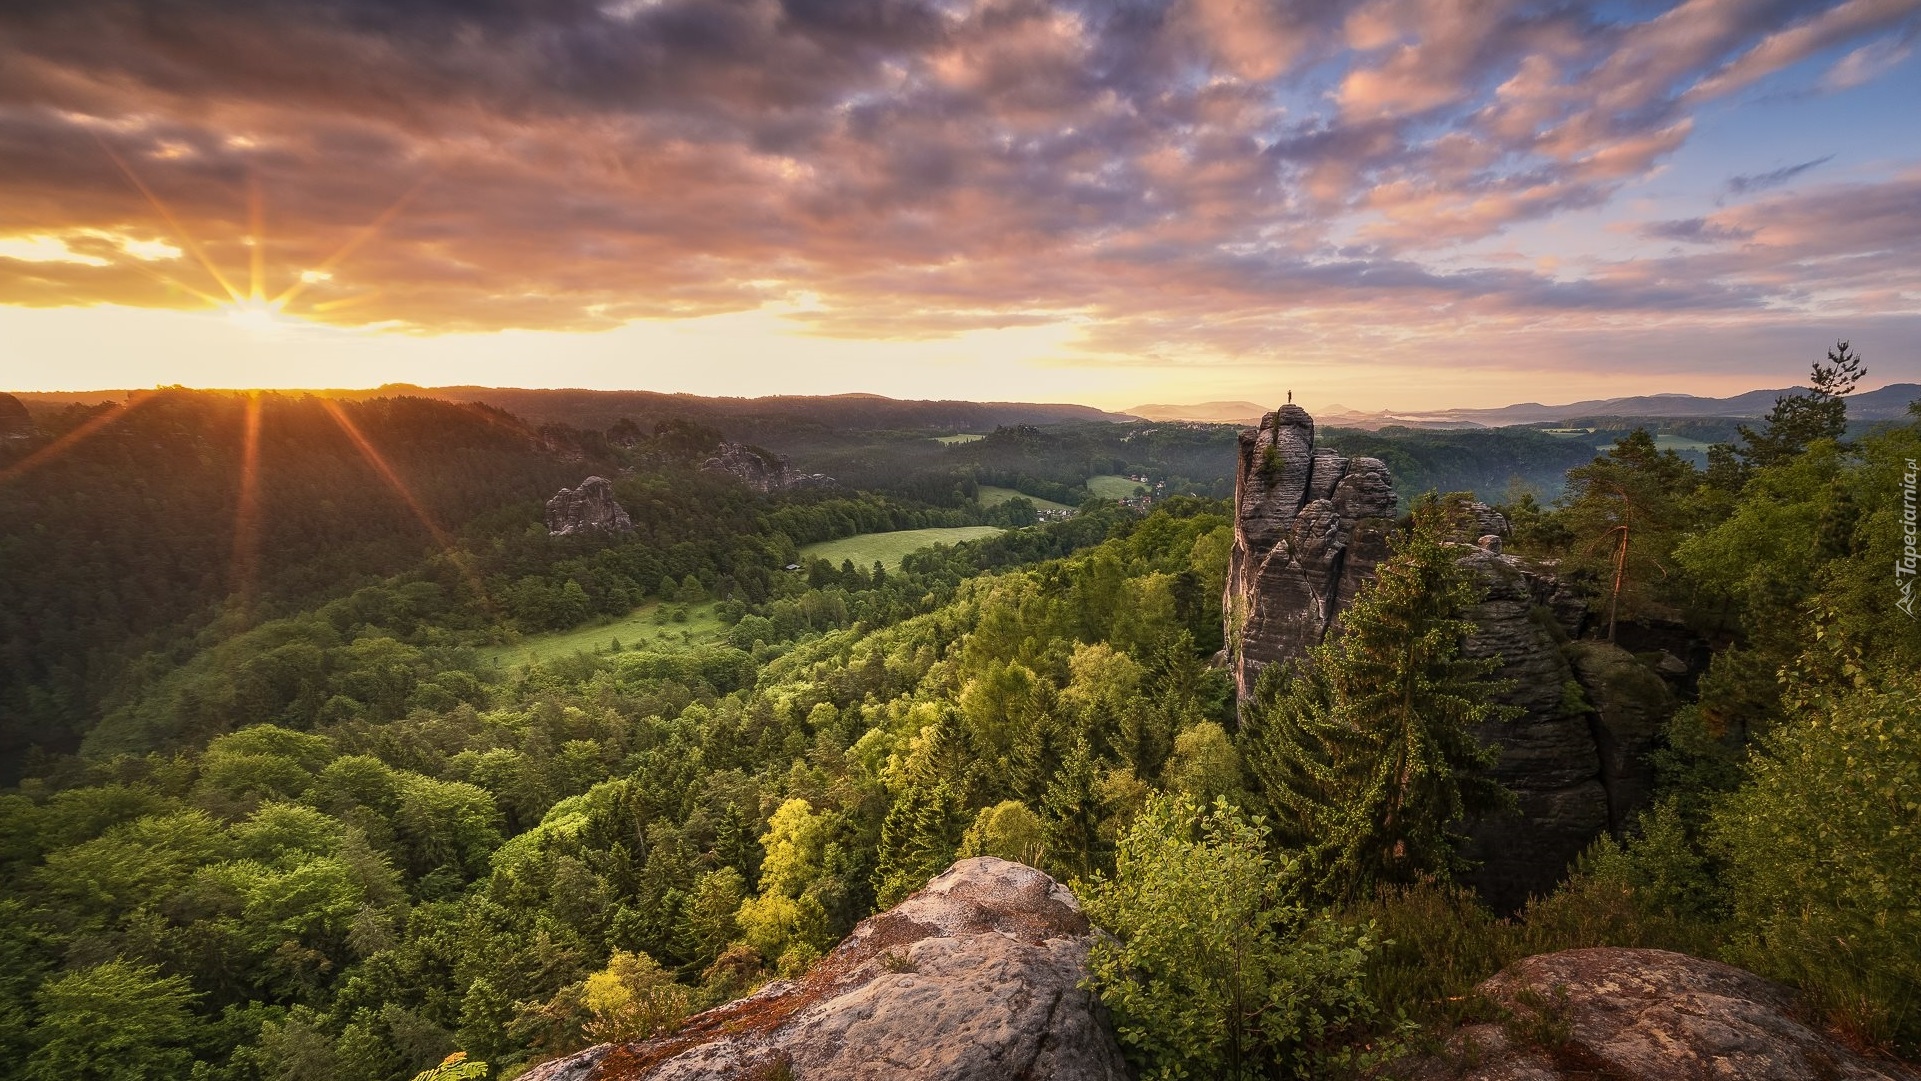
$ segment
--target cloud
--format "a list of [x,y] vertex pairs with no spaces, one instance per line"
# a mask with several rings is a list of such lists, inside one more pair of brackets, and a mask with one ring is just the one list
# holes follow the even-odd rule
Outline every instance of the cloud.
[[1747,240],[1754,234],[1750,231],[1712,222],[1701,216],[1687,219],[1664,221],[1651,224],[1642,230],[1642,235],[1652,238],[1705,244]]
[[1762,173],[1737,175],[1727,180],[1726,189],[1730,194],[1744,194],[1781,186],[1798,176],[1833,159],[1833,154],[1816,159]]
[[[370,0],[174,0],[163,20],[130,7],[19,0],[0,13],[0,197],[11,233],[77,260],[0,259],[0,303],[203,307],[250,288],[250,190],[264,201],[264,291],[313,321],[422,334],[519,328],[580,330],[778,306],[810,333],[877,338],[954,336],[976,328],[1071,323],[1088,351],[1113,356],[1256,355],[1280,342],[1333,342],[1359,322],[1446,334],[1462,328],[1713,312],[1737,316],[1858,289],[1867,308],[1897,303],[1855,268],[1886,265],[1883,237],[1838,223],[1825,240],[1807,216],[1828,188],[1782,202],[1654,223],[1640,237],[1692,249],[1606,262],[1579,252],[1557,273],[1488,264],[1469,244],[1612,200],[1691,140],[1700,103],[1818,51],[1888,32],[1915,4],[1890,1],[1685,0],[1641,21],[1603,21],[1589,5],[1413,0],[1294,6],[1250,0],[673,0],[378,4]],[[1820,162],[1730,181],[1729,192],[1760,196]],[[1788,261],[1798,279],[1724,246],[1736,241]],[[1880,188],[1850,191],[1899,217]]]
[[1820,80],[1820,88],[1827,92],[1836,93],[1869,83],[1897,67],[1913,54],[1913,29],[1904,34],[1887,37],[1852,50],[1835,62]]

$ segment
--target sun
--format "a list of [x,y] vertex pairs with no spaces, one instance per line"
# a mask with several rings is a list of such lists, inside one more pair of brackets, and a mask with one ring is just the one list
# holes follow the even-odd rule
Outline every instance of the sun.
[[257,297],[220,304],[220,310],[229,323],[250,333],[269,334],[287,327],[294,321],[286,314],[281,303]]

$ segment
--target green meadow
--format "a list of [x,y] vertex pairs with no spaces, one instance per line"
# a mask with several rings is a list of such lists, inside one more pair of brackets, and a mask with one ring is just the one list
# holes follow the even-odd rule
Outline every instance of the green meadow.
[[[617,639],[623,651],[641,648],[657,650],[676,649],[717,638],[727,627],[717,616],[713,601],[694,605],[667,604],[664,619],[660,602],[649,602],[619,620],[558,632],[528,636],[516,642],[478,650],[483,664],[507,669],[543,659],[567,656],[579,652],[606,652]],[[675,611],[685,611],[685,622],[672,619]]]
[[848,559],[861,568],[870,568],[876,561],[890,569],[897,568],[905,554],[936,544],[951,544],[991,536],[1003,532],[999,526],[962,526],[945,528],[929,528],[864,534],[804,546],[799,550],[802,558],[820,558],[838,564]]
[[1038,511],[1072,511],[1076,509],[1065,504],[1030,495],[1011,488],[979,485],[977,495],[977,502],[984,507],[993,507],[1017,497],[1029,500]]
[[1089,478],[1084,484],[1095,497],[1113,500],[1122,500],[1133,496],[1141,485],[1123,476],[1115,475],[1099,475]]

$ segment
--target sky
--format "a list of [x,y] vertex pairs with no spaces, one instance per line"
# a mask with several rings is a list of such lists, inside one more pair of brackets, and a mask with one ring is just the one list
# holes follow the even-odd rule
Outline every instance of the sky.
[[866,392],[913,398],[1076,401],[1111,407],[1240,399],[1406,410],[1663,392],[1721,394],[1794,384],[1838,337],[1866,357],[1870,386],[1921,378],[1921,0],[1525,2],[1521,0],[602,0],[10,0],[0,7],[0,388],[355,387],[392,383],[633,388],[729,395]]

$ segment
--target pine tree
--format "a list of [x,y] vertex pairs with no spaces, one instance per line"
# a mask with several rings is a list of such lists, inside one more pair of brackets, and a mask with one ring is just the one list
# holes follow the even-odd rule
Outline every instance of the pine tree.
[[1279,820],[1280,839],[1304,845],[1309,888],[1330,898],[1363,897],[1374,883],[1463,870],[1456,829],[1466,819],[1504,806],[1509,794],[1483,772],[1497,761],[1498,749],[1482,745],[1475,730],[1489,720],[1510,719],[1520,711],[1494,704],[1496,658],[1470,659],[1461,654],[1462,640],[1474,627],[1462,614],[1477,599],[1472,584],[1456,563],[1457,552],[1441,540],[1441,509],[1431,500],[1416,508],[1413,528],[1395,542],[1394,553],[1343,616],[1340,635],[1318,647],[1292,672],[1269,670],[1246,721],[1247,763]]
[[1777,399],[1763,429],[1757,432],[1744,425],[1737,428],[1742,444],[1734,450],[1743,468],[1742,472],[1777,465],[1798,456],[1810,443],[1822,439],[1839,441],[1846,431],[1846,396],[1853,392],[1866,372],[1861,356],[1852,352],[1848,341],[1841,341],[1811,368],[1808,394],[1786,394]]

